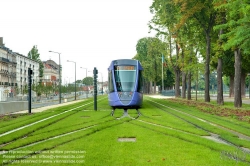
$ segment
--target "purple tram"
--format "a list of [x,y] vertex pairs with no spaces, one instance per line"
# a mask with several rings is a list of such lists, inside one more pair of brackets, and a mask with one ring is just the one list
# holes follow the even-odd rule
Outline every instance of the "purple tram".
[[135,108],[138,112],[138,108],[142,105],[143,97],[143,81],[142,72],[143,68],[138,60],[125,59],[121,59],[119,60],[113,60],[110,65],[108,69],[108,84],[109,92],[108,96],[109,104],[113,109],[112,114],[113,116],[114,110],[117,108],[121,108],[125,110],[124,114],[127,113],[127,109],[131,108]]

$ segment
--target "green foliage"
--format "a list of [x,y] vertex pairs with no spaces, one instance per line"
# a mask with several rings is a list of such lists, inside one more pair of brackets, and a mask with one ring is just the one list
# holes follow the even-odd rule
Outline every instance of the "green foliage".
[[219,9],[224,8],[227,12],[227,22],[223,24],[220,24],[215,27],[215,29],[222,29],[229,30],[224,34],[221,37],[227,39],[227,41],[223,46],[224,50],[232,49],[234,50],[238,48],[242,49],[245,54],[249,54],[250,52],[250,27],[249,23],[250,19],[250,5],[248,0],[235,0],[233,1],[228,1],[227,3],[223,3],[216,7]]
[[144,78],[145,78],[149,81],[159,81],[161,78],[161,73],[162,59],[162,55],[166,55],[166,50],[165,46],[167,46],[157,38],[147,37],[140,39],[137,43],[136,47],[137,55],[133,58],[140,61],[144,69]]
[[168,68],[166,72],[166,79],[164,79],[164,86],[167,87],[173,87],[174,85],[175,79],[173,71]]
[[76,83],[82,83],[82,80],[76,80]]
[[250,76],[249,74],[246,78],[246,87],[249,88],[250,84]]
[[224,78],[223,76],[223,83],[229,87],[230,85],[230,80],[229,76],[225,76]]
[[32,84],[32,90],[36,92],[37,96],[41,96],[43,89],[43,85],[42,87],[41,83],[36,83],[38,84]]
[[82,83],[88,86],[91,85],[93,85],[93,77],[85,77],[82,81]]
[[29,50],[28,57],[29,58],[30,58],[38,62],[39,64],[39,77],[43,77],[43,72],[44,66],[40,58],[40,54],[39,53],[36,45],[34,45],[32,49],[31,50],[30,52]]
[[214,90],[217,89],[217,75],[216,71],[213,71],[210,75],[210,89]]

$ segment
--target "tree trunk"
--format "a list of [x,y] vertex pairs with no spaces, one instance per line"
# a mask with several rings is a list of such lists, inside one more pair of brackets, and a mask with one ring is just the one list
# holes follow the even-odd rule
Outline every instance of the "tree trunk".
[[234,106],[237,107],[237,108],[242,106],[241,89],[241,56],[240,49],[238,49],[234,51],[235,59],[235,69],[234,86]]
[[143,83],[144,87],[143,85],[144,90],[142,91],[146,94],[149,94],[149,89],[148,88],[149,86],[148,85],[149,83],[144,79],[143,78]]
[[182,98],[185,99],[186,97],[186,73],[184,72],[182,72],[182,89],[181,94],[182,92]]
[[223,97],[223,88],[222,73],[222,58],[218,58],[217,74],[217,103],[218,105],[222,105],[224,104]]
[[191,71],[189,71],[187,77],[188,81],[186,82],[188,82],[187,87],[187,99],[190,100],[191,100]]
[[179,90],[180,84],[180,70],[177,66],[174,71],[175,71],[175,79],[176,77],[175,82],[175,97],[178,97],[176,98],[180,97],[180,88]]
[[150,89],[149,94],[152,94],[153,90],[152,85],[153,87],[152,83],[153,84],[151,80],[150,82]]
[[156,94],[156,81],[154,81],[154,94]]
[[245,85],[246,75],[247,77],[246,73],[242,73],[241,78],[241,97],[245,98],[246,96]]
[[150,85],[151,85],[149,81],[147,84],[148,92],[149,95],[151,93],[151,89]]
[[[182,71],[182,88],[181,95],[184,100],[186,97],[186,72]],[[182,69],[184,66],[184,54],[185,50],[182,44],[180,44],[180,45],[182,49],[181,53],[181,57]]]
[[210,53],[211,41],[209,33],[207,31],[206,36],[206,54],[205,69],[205,102],[210,102],[209,86],[210,84],[209,78],[210,70]]
[[154,90],[153,94],[156,94],[156,81],[155,81],[157,77],[158,73],[157,72],[157,66],[156,61],[155,59],[154,64],[155,75],[154,82],[154,88],[153,92]]
[[230,88],[229,97],[233,97],[234,95],[234,75],[230,75]]

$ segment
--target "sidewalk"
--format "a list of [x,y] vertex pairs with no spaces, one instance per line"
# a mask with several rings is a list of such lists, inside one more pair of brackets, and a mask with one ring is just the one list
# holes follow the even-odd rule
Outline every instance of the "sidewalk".
[[[175,96],[164,96],[159,94],[157,95],[146,95],[153,98],[165,99],[168,98],[175,98]],[[224,96],[224,102],[234,102],[234,98],[232,97],[233,98],[227,97]],[[242,103],[246,104],[250,104],[250,99],[248,98],[242,98]],[[217,97],[215,96],[210,96],[210,99],[213,100],[217,100]],[[196,98],[192,97],[192,101],[193,100]]]
[[158,94],[159,95],[155,94],[157,95],[144,95],[146,96],[154,98],[162,99],[169,98],[175,98],[175,96],[166,96]]
[[[38,108],[32,109],[31,110],[32,113],[35,113],[44,111],[49,109],[58,107],[67,105],[83,101],[84,100],[75,100],[77,101],[72,101],[63,103],[63,102],[60,104],[56,104],[48,106]],[[12,114],[27,113],[28,113],[28,110],[22,110],[24,111],[20,111],[12,113]]]

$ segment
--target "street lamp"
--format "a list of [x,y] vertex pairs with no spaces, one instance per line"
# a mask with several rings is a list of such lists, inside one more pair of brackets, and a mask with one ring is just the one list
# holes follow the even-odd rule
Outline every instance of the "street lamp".
[[70,62],[75,63],[75,101],[76,99],[76,62],[67,60],[67,62]]
[[51,51],[48,52],[57,53],[59,56],[59,104],[61,104],[61,67],[60,54],[62,53]]
[[87,68],[79,67],[86,70],[86,74],[85,79],[87,76]]

